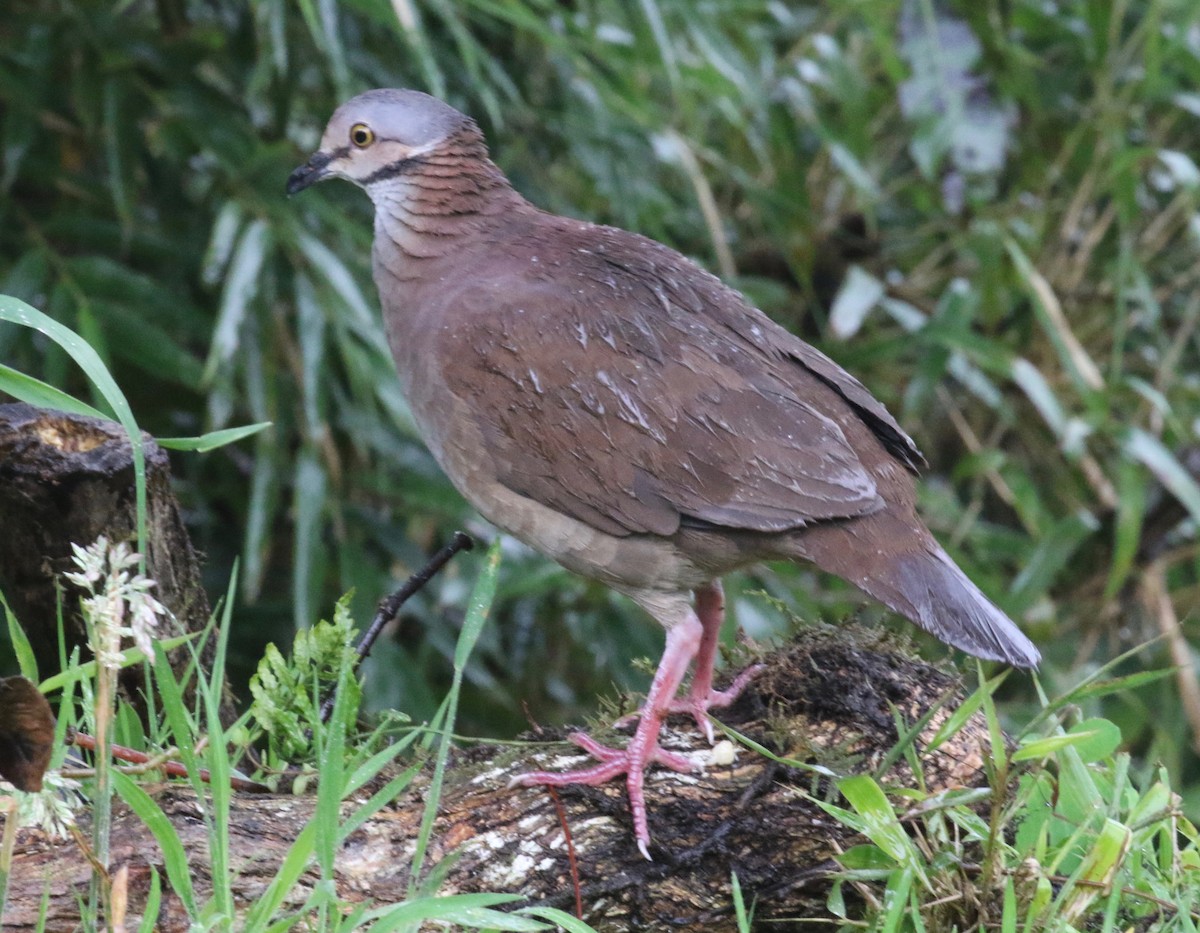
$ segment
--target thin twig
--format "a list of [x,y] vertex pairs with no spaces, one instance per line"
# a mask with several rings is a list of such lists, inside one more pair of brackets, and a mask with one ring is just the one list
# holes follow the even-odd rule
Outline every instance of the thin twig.
[[552,799],[563,831],[566,844],[570,874],[574,894],[576,918],[583,920],[583,910],[580,878],[573,839],[562,802],[555,788],[551,785],[544,785]]
[[[364,633],[356,649],[357,654],[353,670],[357,672],[363,661],[368,655],[383,629],[396,615],[404,603],[424,586],[460,551],[470,551],[474,546],[473,538],[461,531],[456,531],[448,544],[440,550],[419,570],[415,573],[396,591],[381,602],[372,623]],[[321,705],[320,722],[327,723],[333,711],[336,693],[332,693]]]
[[[111,750],[113,759],[131,762],[136,767],[119,769],[128,774],[139,774],[154,770],[161,770],[170,777],[188,777],[186,766],[171,757],[178,753],[174,750],[169,750],[154,756],[126,747],[113,744]],[[271,793],[272,789],[266,785],[241,777],[231,775],[230,786],[235,790],[253,793]],[[75,731],[70,741],[77,747],[95,752],[97,747],[95,738],[85,733]],[[65,777],[88,777],[94,773],[94,769],[74,769],[62,771]],[[200,780],[211,784],[211,777],[208,769],[200,769]]]

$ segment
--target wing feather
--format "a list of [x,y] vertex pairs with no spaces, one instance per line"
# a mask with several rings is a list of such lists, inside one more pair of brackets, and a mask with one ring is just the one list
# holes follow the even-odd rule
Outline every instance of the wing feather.
[[840,427],[848,416],[867,422],[884,445],[911,468],[921,456],[884,407],[838,366],[746,305],[742,297],[664,246],[621,232],[593,226],[589,248],[576,251],[569,264],[530,264],[522,275],[512,272],[512,257],[492,271],[484,268],[446,296],[449,326],[444,331],[448,388],[468,402],[499,480],[509,488],[608,533],[671,535],[685,522],[764,532],[798,529],[813,522],[865,514],[881,507],[875,483]]

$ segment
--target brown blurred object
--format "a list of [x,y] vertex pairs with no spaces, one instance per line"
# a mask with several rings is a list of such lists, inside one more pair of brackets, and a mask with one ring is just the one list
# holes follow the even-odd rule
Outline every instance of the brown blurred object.
[[21,675],[0,679],[0,775],[21,791],[34,792],[42,790],[43,778],[52,754],[56,722],[48,701],[32,682]]

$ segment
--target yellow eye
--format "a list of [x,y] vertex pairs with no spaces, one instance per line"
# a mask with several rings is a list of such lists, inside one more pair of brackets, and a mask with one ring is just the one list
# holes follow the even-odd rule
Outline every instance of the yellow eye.
[[363,123],[357,123],[351,127],[349,137],[352,144],[358,148],[365,148],[374,142],[375,136],[370,127]]

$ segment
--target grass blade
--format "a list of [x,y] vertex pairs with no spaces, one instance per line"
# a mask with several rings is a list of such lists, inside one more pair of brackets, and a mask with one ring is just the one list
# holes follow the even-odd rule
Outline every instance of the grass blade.
[[272,426],[272,422],[260,422],[250,425],[213,431],[197,437],[167,438],[155,438],[158,445],[164,448],[184,451],[207,452],[236,442],[256,434]]
[[145,465],[142,435],[125,396],[95,350],[76,333],[28,304],[12,296],[0,295],[0,321],[6,321],[39,331],[55,342],[72,357],[88,377],[114,412],[129,436],[134,467],[137,516],[137,550],[142,556],[140,571],[145,574],[146,536],[146,488]]
[[132,778],[114,768],[113,780],[116,791],[154,836],[163,855],[164,865],[173,893],[179,897],[190,916],[195,916],[197,907],[187,853],[174,827],[161,808]]
[[436,754],[435,770],[427,796],[426,805],[414,854],[411,873],[410,894],[415,891],[431,835],[440,799],[466,663],[487,618],[495,595],[500,559],[500,538],[489,548],[483,568],[468,604],[468,609],[455,651],[453,681],[446,703],[446,714],[440,725],[441,735]]
[[90,405],[46,383],[0,363],[0,391],[28,404],[43,408],[48,408],[105,420],[110,420],[107,415]]

